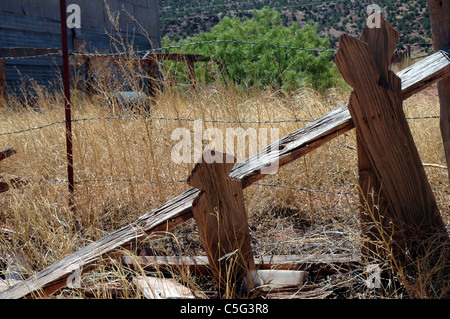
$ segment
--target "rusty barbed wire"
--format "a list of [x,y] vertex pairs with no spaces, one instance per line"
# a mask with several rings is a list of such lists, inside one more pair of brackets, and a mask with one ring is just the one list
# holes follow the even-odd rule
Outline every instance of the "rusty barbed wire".
[[[69,50],[68,54],[74,56],[97,57],[124,57],[128,59],[145,59],[152,54],[162,52],[162,51],[192,46],[208,44],[223,43],[239,44],[264,46],[283,49],[308,51],[320,53],[327,52],[337,53],[337,49],[327,49],[309,48],[285,46],[267,43],[249,41],[229,40],[222,40],[217,40],[199,41],[175,45],[143,50],[139,50],[128,52],[106,53],[78,52],[80,51]],[[1,57],[1,59],[11,60],[18,59],[28,59],[44,57],[62,56],[62,52],[61,50],[57,52],[52,52],[34,55],[23,56],[19,57],[13,56]],[[433,44],[432,42],[416,42],[418,43],[398,44],[399,47],[404,46],[429,46]],[[136,56],[140,54],[144,55],[142,57]],[[48,50],[55,48],[46,48]]]
[[[301,119],[279,120],[251,121],[225,120],[209,120],[186,118],[160,117],[154,117],[143,115],[124,115],[122,116],[116,116],[96,117],[76,119],[71,120],[72,123],[78,122],[98,120],[107,120],[130,119],[139,119],[156,120],[179,121],[185,121],[190,122],[201,121],[206,123],[229,124],[260,124],[265,125],[272,124],[295,123],[310,123],[315,120]],[[50,123],[43,125],[15,131],[0,133],[0,136],[4,136],[24,133],[42,129],[50,127],[55,125],[62,124],[60,125],[67,123],[64,121],[58,121]],[[407,117],[406,120],[440,119],[440,116],[421,116],[419,117]]]

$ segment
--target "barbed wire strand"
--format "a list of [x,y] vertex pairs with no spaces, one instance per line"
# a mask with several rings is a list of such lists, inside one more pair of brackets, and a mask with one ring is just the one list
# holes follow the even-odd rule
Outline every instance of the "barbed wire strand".
[[[69,50],[69,54],[73,56],[98,57],[125,57],[129,59],[144,59],[151,55],[151,54],[158,53],[165,50],[169,50],[191,46],[202,45],[206,44],[227,43],[237,44],[256,45],[293,50],[299,50],[322,53],[323,52],[331,52],[336,53],[338,49],[327,49],[309,48],[285,46],[267,43],[249,41],[229,40],[222,40],[218,40],[198,41],[176,45],[156,48],[145,50],[139,50],[131,52],[105,53],[94,53],[80,52]],[[18,57],[12,56],[2,57],[0,58],[8,60],[21,59],[28,59],[45,57],[62,56],[62,50],[57,52],[52,52],[35,55],[33,55]],[[398,46],[415,46],[432,45],[432,42],[427,42],[423,43],[398,44]],[[138,54],[144,54],[141,58],[134,56],[132,56]],[[46,48],[49,50],[55,48]]]
[[[272,124],[295,123],[310,123],[314,120],[300,119],[283,120],[265,121],[247,121],[225,120],[204,120],[188,118],[155,117],[151,117],[143,115],[125,115],[123,116],[118,116],[96,117],[76,119],[71,120],[72,123],[78,122],[98,120],[107,120],[128,119],[133,118],[137,119],[139,118],[151,120],[185,121],[193,122],[198,121],[207,123],[230,124]],[[33,131],[42,129],[56,125],[61,124],[65,124],[65,121],[56,121],[48,124],[20,130],[1,133],[0,132],[0,136],[14,135]],[[408,120],[440,119],[440,116],[422,116],[420,117],[406,117],[407,121]]]
[[[259,183],[258,182],[251,184],[257,186],[277,188],[308,192],[312,193],[323,194],[346,195],[359,195],[359,192],[341,191],[335,191],[319,190],[304,188],[283,185],[275,184]],[[91,179],[74,181],[75,184],[91,183],[98,182],[132,182],[157,185],[155,184],[177,184],[186,183],[186,180],[168,181],[150,181],[146,180],[124,179],[120,179],[112,178],[110,179]],[[67,183],[68,181],[64,179],[45,179],[43,180],[27,180],[27,182],[58,182]],[[450,186],[444,187],[432,187],[433,190],[440,190],[445,189]]]
[[[132,182],[148,184],[177,184],[186,183],[186,180],[170,181],[158,181],[160,182],[154,181],[141,180],[129,179],[120,179],[113,178],[109,179],[90,179],[74,181],[74,184],[92,183],[99,182]],[[322,190],[316,190],[304,188],[294,187],[282,185],[272,184],[257,183],[253,183],[253,185],[268,187],[280,188],[301,191],[309,192],[314,193],[337,194],[344,195],[358,195],[358,193],[352,192],[337,192]],[[38,182],[44,182],[48,183],[55,182],[67,183],[67,180],[63,179],[45,179],[43,180],[27,180],[27,182],[35,183]]]

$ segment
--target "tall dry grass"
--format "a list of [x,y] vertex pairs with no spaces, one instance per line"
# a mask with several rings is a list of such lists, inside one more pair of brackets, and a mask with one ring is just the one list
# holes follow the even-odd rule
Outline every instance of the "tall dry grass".
[[[98,94],[91,100],[80,91],[73,90],[73,119],[89,119],[73,122],[73,135],[76,209],[73,213],[67,206],[66,161],[64,123],[47,125],[65,120],[62,97],[37,86],[32,101],[10,97],[9,107],[0,109],[0,149],[12,146],[18,153],[0,163],[0,174],[4,180],[17,176],[28,180],[27,186],[0,194],[0,224],[15,233],[0,234],[0,250],[4,256],[23,256],[22,274],[27,277],[80,248],[133,221],[141,215],[160,205],[188,188],[187,184],[178,182],[186,179],[195,164],[174,164],[170,154],[176,142],[171,139],[172,131],[181,127],[193,130],[193,122],[181,119],[203,120],[203,128],[217,128],[223,131],[230,127],[255,128],[278,128],[281,137],[302,127],[307,123],[296,122],[270,124],[230,123],[215,123],[210,120],[231,121],[270,121],[300,119],[313,120],[346,103],[350,92],[343,90],[329,90],[323,94],[305,88],[288,94],[279,91],[254,89],[249,90],[223,85],[219,82],[195,89],[170,85],[151,103],[151,117],[167,119],[155,119],[137,116],[135,111],[123,108],[110,94],[126,89],[143,90],[140,79],[146,76],[133,66],[124,64],[115,71],[127,80],[118,81],[108,67],[99,63],[96,67]],[[359,223],[359,202],[357,183],[357,158],[355,136],[352,130],[282,169],[275,175],[267,177],[260,182],[276,186],[253,185],[244,191],[253,247],[255,255],[331,253],[359,253],[361,246]],[[445,162],[437,119],[409,120],[412,132],[443,217],[448,224],[450,207],[447,171],[443,167]],[[135,256],[143,246],[157,254],[180,255],[204,254],[195,223],[189,220],[171,232],[151,235],[130,253]],[[100,264],[97,269],[83,276],[83,283],[88,286],[103,287],[107,284],[123,288],[123,298],[142,297],[129,281],[130,271],[116,263]],[[326,281],[342,293],[343,297],[374,297],[365,287],[365,274],[344,271]],[[405,101],[404,107],[407,117],[438,115],[438,97],[434,87]],[[197,291],[211,284],[188,274],[173,272],[174,276]],[[108,289],[96,288],[94,298],[112,298]],[[387,293],[388,297],[401,298],[405,292],[400,288]],[[68,297],[87,297],[79,291],[64,292]],[[35,127],[43,128],[19,133],[5,134]],[[320,284],[312,278],[311,285]]]

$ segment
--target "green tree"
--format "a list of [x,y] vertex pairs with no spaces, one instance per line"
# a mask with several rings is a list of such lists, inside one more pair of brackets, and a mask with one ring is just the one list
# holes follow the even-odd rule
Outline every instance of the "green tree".
[[[231,81],[249,87],[253,86],[282,88],[288,90],[304,86],[309,86],[319,89],[326,89],[335,86],[338,72],[332,60],[333,52],[318,52],[303,50],[283,48],[252,44],[222,42],[218,43],[209,43],[183,47],[183,53],[196,53],[211,57],[223,64],[217,64],[218,70],[215,74],[220,74],[220,78],[226,82]],[[329,49],[329,39],[319,37],[317,30],[317,26],[309,23],[301,28],[296,22],[287,27],[282,25],[283,21],[279,13],[265,8],[260,11],[255,11],[252,19],[225,18],[208,32],[202,33],[192,38],[175,43],[165,41],[164,45],[175,45],[184,43],[223,40],[263,43],[286,47],[295,47],[311,49]],[[213,78],[201,72],[204,68],[197,67],[197,73],[207,81]]]

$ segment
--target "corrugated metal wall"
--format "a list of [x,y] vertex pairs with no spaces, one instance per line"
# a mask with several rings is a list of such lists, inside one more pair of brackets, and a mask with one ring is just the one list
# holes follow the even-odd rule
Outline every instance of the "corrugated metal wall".
[[[129,0],[125,1],[115,0],[68,0],[67,4],[79,4],[81,11],[81,29],[69,29],[69,51],[82,48],[88,52],[115,52],[114,46],[111,45],[111,37],[117,37],[115,30],[111,24],[108,11],[114,16],[119,15],[119,26],[122,37],[136,50],[145,50],[160,46],[160,26],[157,0]],[[0,0],[0,47],[5,48],[15,47],[60,48],[61,44],[59,9],[59,0],[45,0],[41,1],[33,0]],[[29,83],[26,79],[33,78],[38,84],[50,87],[55,85],[59,88],[59,75],[62,63],[61,57],[38,57],[40,58],[7,60],[7,81],[9,90],[17,90],[22,82]]]

